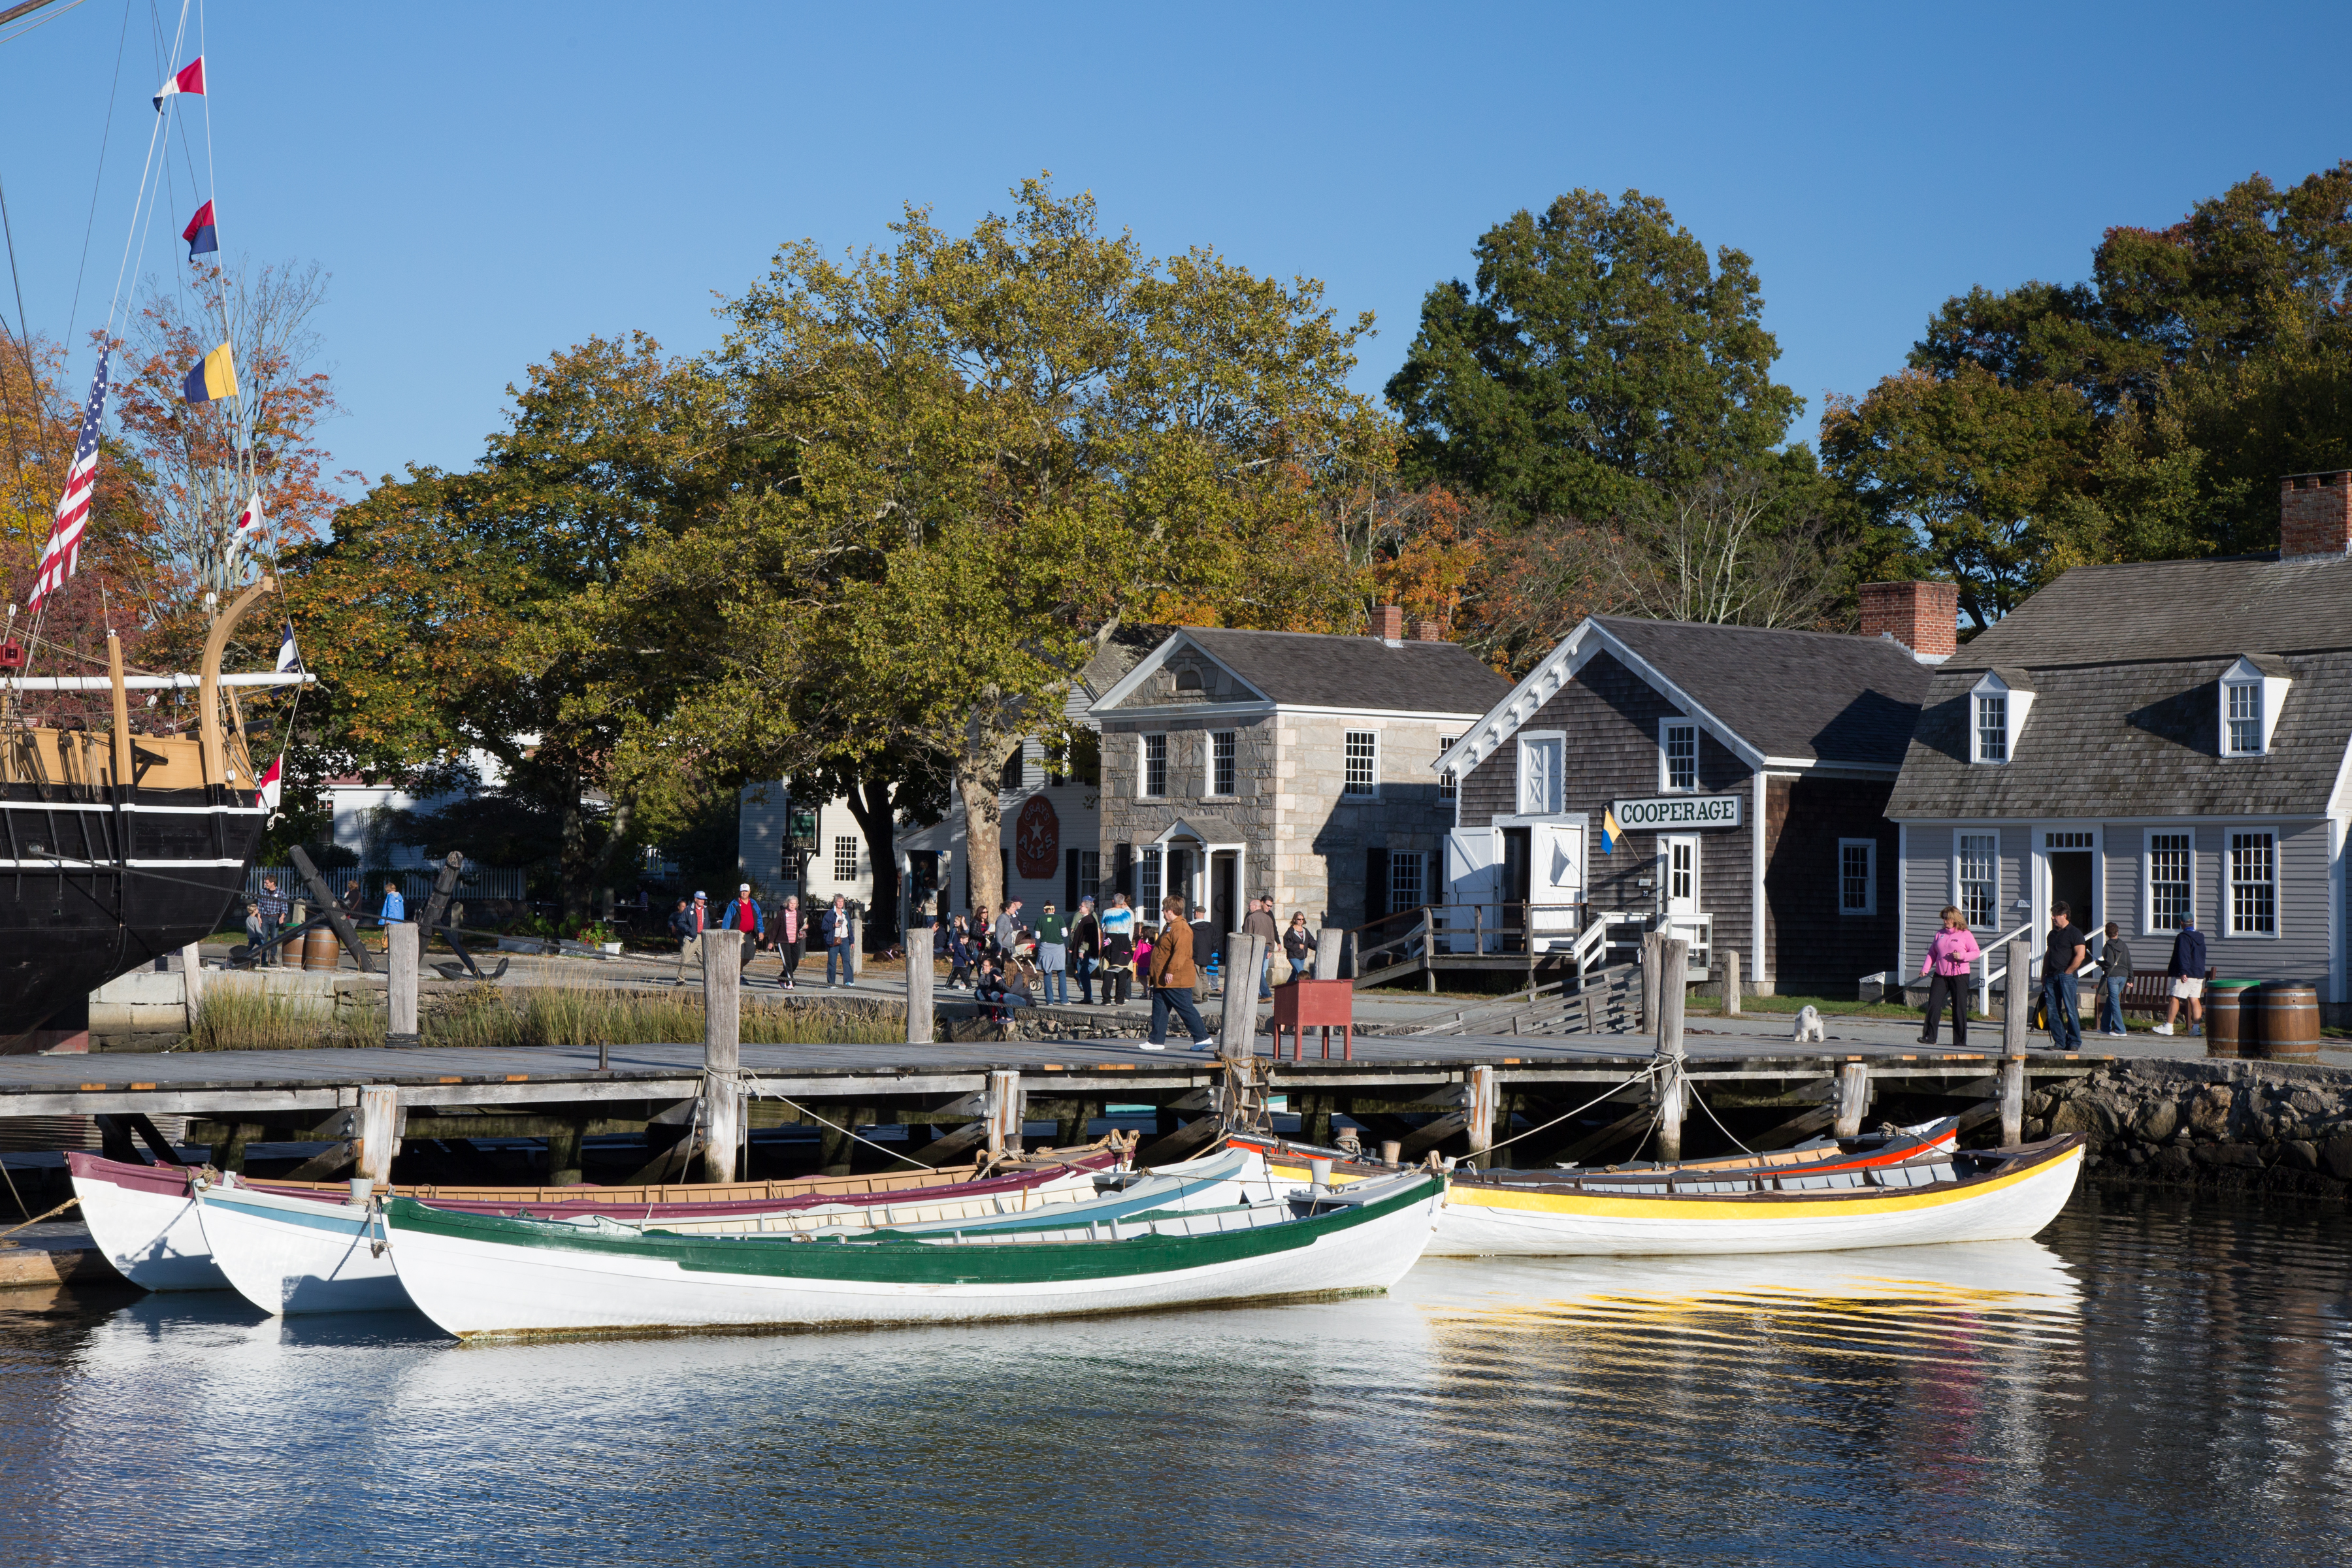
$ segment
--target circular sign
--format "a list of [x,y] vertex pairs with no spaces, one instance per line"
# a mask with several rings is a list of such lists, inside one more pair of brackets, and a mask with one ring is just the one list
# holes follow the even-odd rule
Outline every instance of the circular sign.
[[1058,816],[1049,800],[1042,795],[1032,797],[1023,807],[1014,825],[1014,847],[1018,871],[1023,878],[1032,879],[1051,879],[1056,872],[1060,849]]

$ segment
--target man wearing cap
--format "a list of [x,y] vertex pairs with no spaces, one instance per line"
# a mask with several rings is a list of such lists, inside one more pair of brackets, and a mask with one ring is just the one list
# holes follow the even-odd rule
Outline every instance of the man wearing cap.
[[673,929],[680,937],[680,955],[673,983],[682,984],[688,962],[699,964],[703,962],[702,945],[705,932],[709,929],[707,892],[696,890],[690,906],[682,908],[672,921]]
[[721,920],[721,927],[741,932],[742,949],[739,974],[747,974],[751,960],[764,940],[764,919],[749,883],[741,883],[734,900],[730,903]]

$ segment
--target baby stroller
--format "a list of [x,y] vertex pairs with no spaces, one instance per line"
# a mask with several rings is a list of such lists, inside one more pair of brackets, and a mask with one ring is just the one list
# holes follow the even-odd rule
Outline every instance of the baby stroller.
[[1003,954],[1003,966],[1008,982],[1016,984],[1032,997],[1043,995],[1042,972],[1036,962],[1038,941],[1034,936],[1024,935]]

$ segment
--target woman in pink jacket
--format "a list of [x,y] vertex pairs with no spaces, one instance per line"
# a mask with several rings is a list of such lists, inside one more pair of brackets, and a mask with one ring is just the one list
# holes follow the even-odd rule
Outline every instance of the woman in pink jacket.
[[1966,1049],[1969,1015],[1968,981],[1971,965],[1981,953],[1959,908],[1947,905],[1941,912],[1943,926],[1928,944],[1921,973],[1931,979],[1922,1045],[1936,1046],[1941,1009],[1948,996],[1953,1010],[1953,1042],[1956,1049]]

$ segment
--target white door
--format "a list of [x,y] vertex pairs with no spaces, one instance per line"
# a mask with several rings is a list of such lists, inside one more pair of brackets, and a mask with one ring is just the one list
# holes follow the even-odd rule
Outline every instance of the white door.
[[1669,917],[1696,916],[1700,910],[1699,865],[1701,842],[1696,835],[1660,835],[1658,841],[1664,910]]
[[1584,898],[1584,829],[1578,825],[1538,824],[1532,829],[1530,876],[1531,922],[1539,952],[1570,946],[1579,928],[1579,908]]
[[1444,853],[1445,880],[1442,901],[1448,906],[1444,916],[1446,928],[1445,951],[1468,953],[1475,950],[1472,931],[1483,930],[1488,950],[1494,948],[1500,886],[1500,831],[1492,827],[1453,830],[1447,835]]

